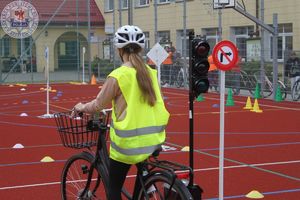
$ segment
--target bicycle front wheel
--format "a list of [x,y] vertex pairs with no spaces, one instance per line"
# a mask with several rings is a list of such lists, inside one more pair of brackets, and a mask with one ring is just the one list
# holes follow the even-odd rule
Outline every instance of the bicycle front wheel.
[[[63,170],[62,175],[61,184],[62,200],[102,200],[107,199],[106,194],[107,182],[105,178],[103,178],[104,172],[101,167],[102,166],[98,166],[93,170],[91,170],[92,164],[94,160],[94,156],[86,152],[82,152],[71,157],[66,163]],[[88,182],[88,175],[92,171],[92,176],[89,187],[83,195],[83,193],[86,186]]]
[[144,182],[146,194],[141,188],[138,194],[138,200],[143,200],[147,199],[152,200],[184,200],[193,200],[193,198],[189,191],[185,185],[181,180],[177,179],[175,179],[174,183],[172,183],[173,179],[171,176],[166,173],[154,173],[156,174],[151,174]]
[[293,101],[298,101],[300,98],[300,81],[298,81],[300,80],[296,81],[292,89],[292,97]]

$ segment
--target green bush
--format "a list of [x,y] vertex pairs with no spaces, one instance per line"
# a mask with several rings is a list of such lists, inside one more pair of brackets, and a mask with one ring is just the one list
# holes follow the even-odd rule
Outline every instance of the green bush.
[[[241,65],[241,70],[243,70],[247,72],[249,74],[253,74],[255,72],[260,71],[260,61],[252,61],[250,62],[243,62]],[[265,72],[266,72],[268,76],[272,74],[271,73],[273,70],[273,63],[269,62],[265,62],[264,67],[265,68]]]

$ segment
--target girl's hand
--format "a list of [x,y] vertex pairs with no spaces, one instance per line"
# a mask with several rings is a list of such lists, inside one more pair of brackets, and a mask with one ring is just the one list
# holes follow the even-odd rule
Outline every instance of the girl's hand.
[[80,117],[80,112],[82,115],[83,111],[84,104],[82,104],[81,102],[77,104],[73,107],[71,114],[71,116],[72,118],[79,115]]
[[78,112],[83,112],[84,110],[84,104],[80,102],[81,103],[77,103],[74,107],[73,109]]

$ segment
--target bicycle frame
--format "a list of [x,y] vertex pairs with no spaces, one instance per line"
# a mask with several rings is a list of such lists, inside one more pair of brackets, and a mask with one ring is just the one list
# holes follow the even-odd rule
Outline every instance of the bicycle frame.
[[[167,198],[171,193],[171,191],[175,182],[176,178],[178,178],[176,173],[186,173],[189,178],[193,177],[193,172],[189,167],[176,163],[168,161],[160,160],[156,159],[158,155],[154,155],[146,161],[140,163],[140,167],[138,167],[138,171],[136,179],[134,188],[133,195],[128,192],[125,188],[122,188],[122,194],[129,200],[133,200],[137,198],[138,192],[142,189],[147,199],[149,197],[145,187],[144,182],[147,178],[155,174],[160,173],[168,174],[169,177],[171,177],[171,184],[169,188],[169,191],[166,196]],[[100,124],[99,129],[99,134],[97,146],[94,153],[91,148],[88,150],[94,154],[95,158],[90,168],[88,178],[85,187],[80,195],[80,199],[86,196],[90,186],[92,180],[93,172],[97,167],[98,165],[102,165],[105,170],[105,175],[108,179],[108,173],[109,159],[107,147],[105,138],[107,133],[107,128],[104,124]],[[143,174],[146,170],[147,174],[145,177]],[[98,184],[95,188],[95,191],[98,187]]]

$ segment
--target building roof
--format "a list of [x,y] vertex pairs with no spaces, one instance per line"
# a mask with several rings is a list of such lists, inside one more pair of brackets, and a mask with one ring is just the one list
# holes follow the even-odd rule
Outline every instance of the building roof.
[[[76,24],[77,19],[76,4],[77,0],[66,0],[63,5],[64,0],[51,0],[47,1],[41,0],[25,0],[32,4],[36,9],[39,14],[39,24],[46,24],[48,21],[61,5],[62,5],[61,9],[57,13],[49,25],[60,25],[64,26]],[[95,0],[90,0],[90,19],[91,25],[96,26],[104,26],[105,21],[103,16],[96,3]],[[80,25],[87,25],[88,19],[88,13],[86,0],[78,0],[78,21]],[[0,13],[6,5],[12,2],[12,0],[0,0]]]

